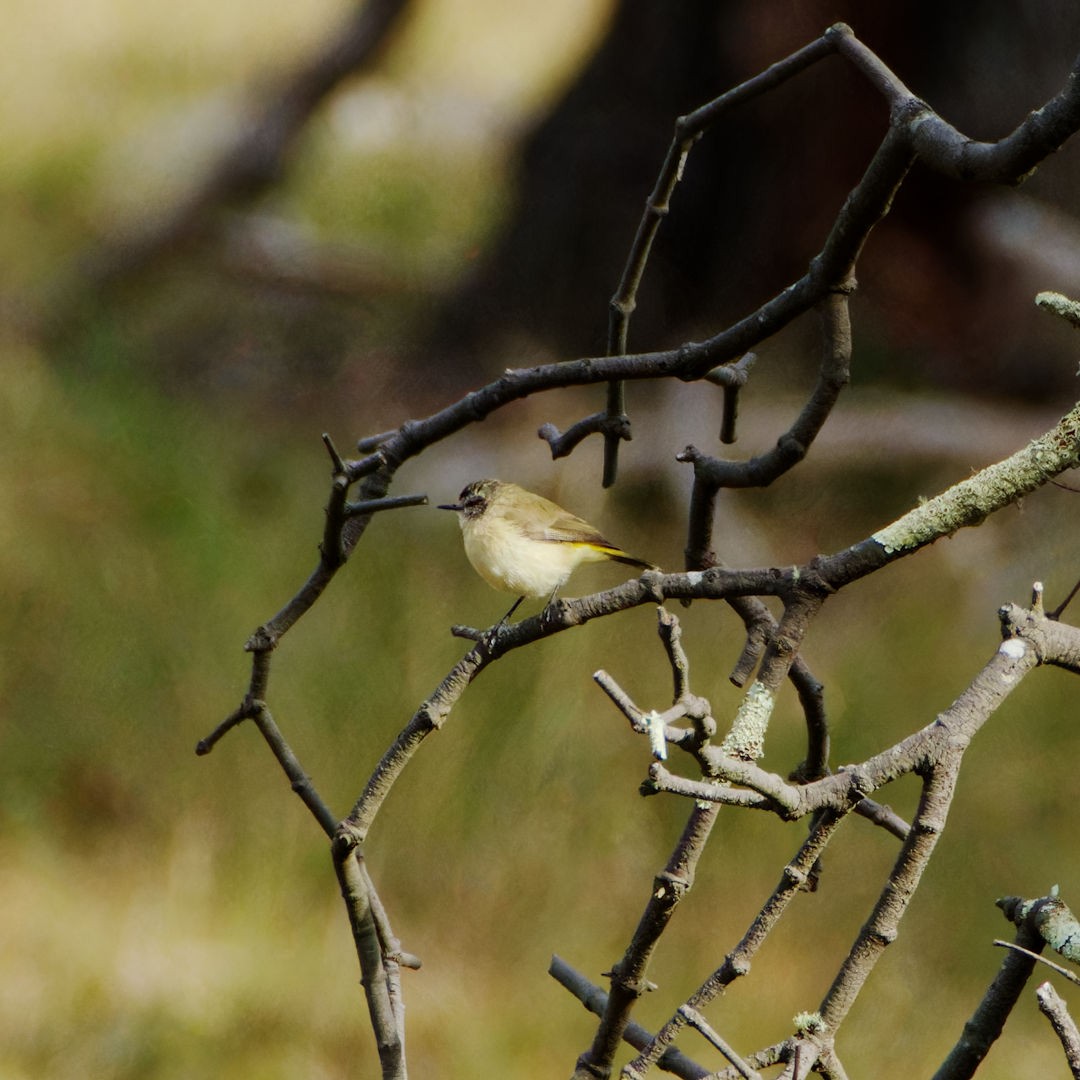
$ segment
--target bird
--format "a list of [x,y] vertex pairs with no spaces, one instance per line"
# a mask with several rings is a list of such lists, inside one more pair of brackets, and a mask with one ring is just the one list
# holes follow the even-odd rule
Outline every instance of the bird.
[[658,569],[651,563],[634,557],[605,538],[594,526],[551,501],[516,484],[496,479],[484,479],[472,482],[461,491],[457,504],[439,504],[438,509],[455,511],[462,531],[466,556],[480,577],[497,590],[518,594],[518,598],[496,626],[500,629],[526,597],[548,597],[545,611],[559,589],[581,564],[609,560],[647,570]]

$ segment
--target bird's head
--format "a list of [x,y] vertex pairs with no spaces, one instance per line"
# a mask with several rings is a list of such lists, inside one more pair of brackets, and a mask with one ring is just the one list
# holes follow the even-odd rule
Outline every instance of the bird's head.
[[458,502],[454,504],[440,504],[437,508],[455,511],[461,515],[463,520],[474,520],[483,515],[494,499],[498,497],[499,491],[507,486],[501,481],[494,479],[484,479],[470,483],[461,491]]

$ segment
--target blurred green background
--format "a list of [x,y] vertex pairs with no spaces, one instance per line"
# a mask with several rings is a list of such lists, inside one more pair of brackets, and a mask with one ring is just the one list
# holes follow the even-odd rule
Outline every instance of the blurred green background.
[[[329,477],[322,430],[341,445],[439,407],[508,366],[548,357],[550,345],[503,335],[464,372],[427,362],[416,330],[511,217],[515,141],[573,80],[607,28],[611,5],[573,3],[416,3],[380,65],[320,109],[283,184],[237,216],[237,229],[284,242],[285,260],[329,252],[335,287],[267,284],[246,247],[190,250],[116,292],[81,297],[61,329],[50,318],[69,298],[77,256],[181,195],[239,122],[244,94],[320,39],[342,6],[146,5],[118,0],[38,6],[19,0],[11,8],[2,110],[0,416],[0,620],[0,1077],[337,1077],[378,1075],[355,959],[324,839],[249,726],[235,731],[205,759],[193,747],[241,698],[249,671],[244,639],[291,595],[314,565]],[[369,865],[403,946],[425,962],[405,977],[409,1061],[415,1077],[568,1075],[592,1022],[544,972],[554,951],[595,980],[620,956],[687,811],[677,800],[637,796],[648,754],[590,679],[603,666],[645,707],[665,707],[671,685],[650,609],[641,609],[538,645],[485,673],[398,783],[371,836]],[[838,1046],[852,1076],[926,1075],[944,1057],[1002,958],[989,942],[1010,933],[992,901],[999,895],[1080,894],[1074,855],[1077,684],[1058,671],[1036,671],[971,748],[947,832],[901,932],[851,1017]],[[269,703],[324,799],[345,814],[384,748],[463,651],[449,624],[494,622],[505,602],[470,573],[451,517],[420,507],[377,517],[353,560],[275,655]],[[831,600],[804,651],[828,693],[835,763],[861,760],[928,722],[958,694],[997,645],[995,609],[1044,579],[1054,604],[1077,576],[1076,496],[1054,487]],[[856,383],[808,463],[770,489],[722,499],[718,544],[732,565],[790,564],[844,546],[1046,429],[1072,402],[1066,393],[953,395],[890,368],[920,352],[871,301],[891,283],[883,268],[856,306]],[[479,475],[508,475],[548,492],[665,567],[681,566],[688,474],[672,457],[687,441],[714,448],[720,402],[699,387],[630,388],[636,426],[617,489],[600,496],[598,446],[553,465],[532,432],[546,419],[563,426],[600,406],[591,392],[521,403],[403,468],[395,489],[445,501]],[[815,1008],[870,906],[897,845],[857,819],[828,853],[820,892],[806,897],[710,1019],[742,1051],[784,1036],[796,1011]],[[760,816],[725,815],[692,893],[660,948],[639,1020],[653,1027],[722,960],[766,897],[805,830]],[[795,328],[767,346],[743,405],[740,454],[766,449],[795,414],[813,364],[813,332]],[[679,608],[695,687],[726,718],[740,698],[726,680],[742,638],[724,607]],[[1060,1053],[1029,994],[980,1076],[1064,1076]],[[801,758],[798,710],[789,694],[773,725],[766,762],[784,773]],[[1029,327],[1030,277],[1014,274],[1017,342]],[[765,33],[724,43],[752,75]],[[798,45],[831,20],[807,4],[792,32]],[[881,796],[908,817],[918,792],[910,779]],[[576,592],[617,583],[617,571],[584,571]],[[1066,330],[1039,325],[1037,343],[1068,351]],[[586,298],[602,330],[607,294]],[[1068,290],[1070,266],[1040,285]]]

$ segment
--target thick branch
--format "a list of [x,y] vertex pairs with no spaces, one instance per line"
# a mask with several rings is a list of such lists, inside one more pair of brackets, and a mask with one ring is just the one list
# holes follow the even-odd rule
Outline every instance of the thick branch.
[[916,889],[944,827],[959,770],[959,755],[927,771],[917,814],[895,864],[869,918],[859,934],[818,1011],[827,1029],[835,1034],[884,951],[897,937],[899,924]]
[[392,954],[385,951],[373,910],[371,886],[357,852],[351,850],[343,853],[335,852],[334,864],[348,915],[362,973],[362,983],[376,1040],[384,1080],[405,1080],[404,1014],[399,985],[399,964]]

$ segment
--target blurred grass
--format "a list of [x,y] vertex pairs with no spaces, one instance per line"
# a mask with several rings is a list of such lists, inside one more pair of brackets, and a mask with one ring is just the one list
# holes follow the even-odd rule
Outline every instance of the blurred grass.
[[[354,320],[356,368],[348,392],[318,368],[326,329],[301,298],[265,293],[180,264],[156,283],[167,304],[96,311],[58,359],[8,341],[0,345],[0,636],[0,963],[0,1077],[340,1077],[377,1073],[353,951],[323,839],[254,733],[242,727],[202,760],[193,744],[239,701],[249,672],[242,641],[296,589],[315,561],[328,471],[320,430],[348,438],[397,424],[420,382],[399,389],[367,355],[411,309],[370,303]],[[665,706],[670,680],[647,609],[544,643],[485,674],[403,777],[375,825],[368,860],[403,944],[426,964],[405,977],[410,1062],[414,1076],[565,1076],[592,1023],[543,973],[554,950],[597,980],[622,951],[687,811],[673,800],[638,798],[645,754],[589,678],[603,665],[645,706]],[[317,36],[311,9],[279,9],[254,21],[241,5],[165,11],[117,0],[47,9],[20,1],[13,21],[14,93],[0,96],[8,149],[0,169],[0,260],[12,284],[40,282],[92,232],[182,185],[198,155],[179,133],[205,120],[220,133],[235,119],[237,82]],[[991,900],[1002,893],[1042,894],[1056,880],[1074,901],[1080,877],[1070,859],[1077,690],[1061,672],[1037,671],[972,747],[948,831],[899,938],[859,1004],[839,1048],[853,1076],[923,1074],[942,1058],[1001,959],[988,941],[1009,934]],[[418,508],[376,519],[352,563],[276,654],[270,704],[303,763],[334,810],[345,813],[379,754],[463,650],[446,627],[494,620],[504,602],[470,575],[449,516]],[[1026,597],[1037,576],[1059,597],[1075,572],[1075,515],[1068,494],[1048,491],[831,601],[807,643],[806,656],[827,687],[836,762],[856,761],[902,737],[949,704],[996,645],[995,607]],[[554,57],[543,80],[489,39],[471,40],[465,76],[447,35],[467,31],[450,6],[426,5],[396,63],[431,95],[391,114],[418,142],[342,153],[358,104],[347,97],[316,124],[299,167],[267,206],[325,238],[347,231],[400,274],[438,283],[456,272],[504,209],[487,196],[503,163],[491,145],[426,157],[440,114],[429,109],[440,88],[464,80],[478,97],[533,104],[569,71],[589,36],[578,7],[573,41],[559,41],[553,5],[531,10],[529,51]],[[895,854],[895,843],[854,820],[828,855],[820,893],[801,899],[746,981],[713,1010],[717,1026],[742,1049],[773,1039],[823,995]],[[810,460],[788,481],[724,502],[720,539],[748,563],[796,561],[846,545],[956,477],[956,470],[860,459],[832,472]],[[763,816],[725,816],[691,897],[659,951],[640,1019],[654,1025],[717,964],[745,929],[805,832]],[[641,475],[641,438],[602,520],[632,547],[675,566],[680,556],[685,476]],[[700,603],[682,611],[695,688],[725,717],[739,700],[726,678],[742,640],[729,613]],[[399,489],[451,496],[482,462],[522,460],[495,419],[438,451],[440,465],[403,472]],[[1015,1016],[980,1076],[1051,1075],[1060,1056],[1031,1004]],[[782,699],[766,762],[784,772],[801,756],[797,708]],[[584,446],[559,477],[593,498]],[[487,3],[473,30],[520,18],[505,4]],[[918,790],[910,779],[882,796],[909,816]],[[512,414],[537,454],[525,405]],[[198,22],[198,42],[162,19]],[[618,580],[597,570],[582,589]],[[33,63],[49,37],[52,64]]]
[[[0,263],[5,269],[5,290],[47,283],[62,258],[171,204],[244,123],[249,100],[322,40],[353,6],[341,0],[298,6],[196,3],[179,8],[121,0],[61,1],[47,6],[13,0],[5,21],[11,60],[0,73],[0,127],[5,131],[5,153],[0,161]],[[448,0],[417,0],[381,69],[342,88],[306,132],[298,170],[270,202],[302,221],[333,222],[334,235],[381,246],[381,224],[392,214],[399,230],[426,230],[422,245],[399,233],[395,254],[406,263],[454,245],[459,229],[496,210],[482,197],[492,169],[500,166],[508,135],[570,79],[605,23],[611,0],[555,0],[539,7],[524,0],[484,0],[470,5],[467,17]],[[426,199],[441,203],[438,227],[427,229]]]

